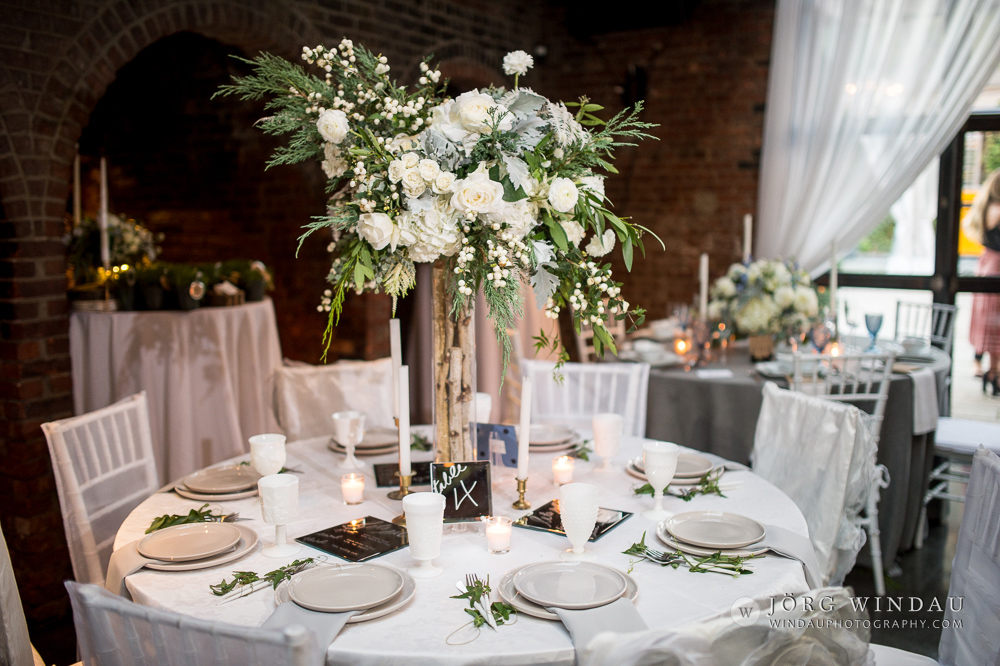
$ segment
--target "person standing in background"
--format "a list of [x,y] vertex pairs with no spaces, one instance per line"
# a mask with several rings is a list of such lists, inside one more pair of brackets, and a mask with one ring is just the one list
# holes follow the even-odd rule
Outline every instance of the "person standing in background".
[[[972,203],[971,208],[963,223],[966,235],[984,246],[976,271],[977,276],[1000,276],[1000,168],[989,174],[981,186]],[[984,353],[989,353],[989,370],[983,373],[983,392],[990,386],[994,396],[1000,395],[1000,383],[997,378],[1000,373],[1000,294],[974,293],[973,298],[970,332],[970,340],[975,350],[977,360],[981,359]]]

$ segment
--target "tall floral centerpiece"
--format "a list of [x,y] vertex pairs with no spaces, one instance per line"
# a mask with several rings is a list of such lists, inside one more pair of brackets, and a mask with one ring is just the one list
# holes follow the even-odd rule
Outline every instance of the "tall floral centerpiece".
[[318,159],[328,179],[329,208],[306,226],[300,242],[319,230],[332,234],[329,247],[334,256],[322,308],[330,313],[324,340],[328,346],[347,291],[383,291],[397,300],[415,286],[415,263],[433,263],[436,412],[439,457],[445,460],[471,460],[473,448],[466,425],[473,396],[471,312],[477,292],[482,289],[506,364],[511,345],[506,333],[522,312],[521,279],[528,279],[550,318],[569,306],[577,329],[583,320],[594,325],[596,349],[615,348],[604,323],[609,316],[641,323],[644,312],[630,309],[604,258],[619,244],[628,269],[646,230],[614,214],[605,196],[602,172],[616,172],[610,161],[614,149],[644,138],[651,125],[638,120],[641,103],[604,121],[594,115],[604,109],[584,98],[572,103],[553,102],[518,83],[533,63],[530,55],[518,50],[503,58],[504,73],[514,77],[514,88],[475,89],[448,100],[440,71],[424,58],[416,86],[407,88],[390,79],[387,59],[345,39],[335,48],[303,47],[302,58],[315,72],[266,53],[248,61],[254,72],[219,90],[246,99],[266,98],[268,115],[258,123],[265,133],[291,136],[274,154],[268,166]]
[[773,351],[774,335],[781,333],[796,333],[808,328],[819,312],[817,293],[807,273],[798,269],[793,262],[763,259],[747,264],[737,263],[730,266],[726,275],[716,280],[712,287],[707,316],[714,321],[724,323],[738,334],[749,336],[752,357],[757,360],[770,357]]

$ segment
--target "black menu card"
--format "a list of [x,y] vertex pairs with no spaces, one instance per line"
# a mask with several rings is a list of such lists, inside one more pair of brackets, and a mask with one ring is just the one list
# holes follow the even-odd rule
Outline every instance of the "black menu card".
[[[559,511],[559,500],[553,500],[515,521],[514,525],[525,528],[565,535]],[[598,519],[589,541],[594,542],[633,515],[629,512],[604,508],[600,508],[598,512]]]
[[325,529],[296,539],[296,541],[313,547],[350,562],[363,562],[405,547],[408,542],[405,528],[371,516],[367,516]]
[[[399,479],[397,475],[399,468],[399,463],[378,463],[373,466],[376,478],[376,485],[381,488],[390,487],[395,488],[399,488]],[[411,467],[412,477],[411,482],[411,486],[422,486],[430,484],[430,462],[412,462]]]

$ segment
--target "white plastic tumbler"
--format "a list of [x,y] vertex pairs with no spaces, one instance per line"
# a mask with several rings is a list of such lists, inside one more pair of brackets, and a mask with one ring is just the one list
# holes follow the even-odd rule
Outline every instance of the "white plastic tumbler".
[[433,578],[443,573],[443,569],[434,566],[432,561],[440,555],[443,527],[443,516],[445,504],[445,496],[439,493],[419,492],[404,496],[402,500],[411,555],[418,565],[407,570],[415,578]]

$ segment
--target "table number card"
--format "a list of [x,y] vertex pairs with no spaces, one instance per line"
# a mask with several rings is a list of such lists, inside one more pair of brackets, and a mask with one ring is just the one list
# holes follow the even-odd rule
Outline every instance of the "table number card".
[[[559,500],[553,500],[519,519],[514,521],[514,525],[525,528],[565,535],[559,509]],[[631,512],[605,508],[599,509],[597,522],[589,541],[594,542],[632,516]]]
[[363,562],[402,548],[407,545],[407,534],[405,528],[372,516],[366,516],[295,539],[296,541],[318,549],[350,562]]
[[516,468],[517,464],[518,444],[515,425],[487,424],[477,424],[477,458],[482,461],[488,460],[500,466],[511,468]]
[[492,515],[492,499],[490,465],[490,461],[472,461],[468,462],[431,463],[431,491],[445,495],[444,522],[465,522],[478,521],[481,517]]

